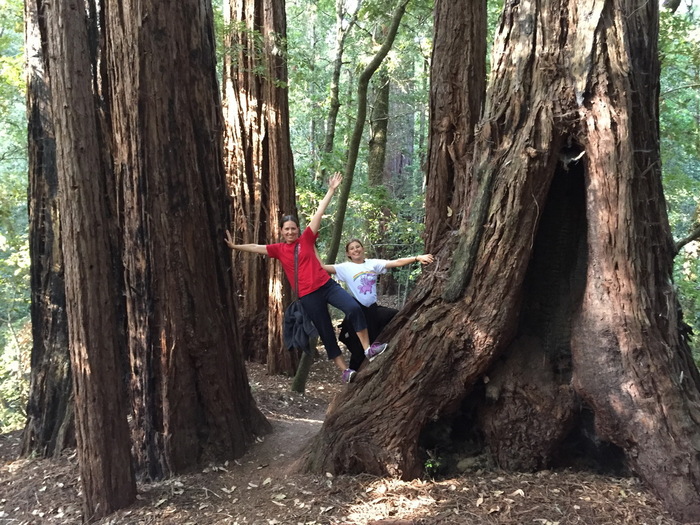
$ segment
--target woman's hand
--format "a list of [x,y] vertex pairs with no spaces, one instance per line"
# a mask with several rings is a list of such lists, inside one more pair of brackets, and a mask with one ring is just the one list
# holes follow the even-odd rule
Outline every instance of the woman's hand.
[[234,249],[235,245],[233,238],[231,234],[227,229],[226,231],[226,238],[224,239],[226,243],[230,249]]
[[341,184],[342,180],[342,174],[339,172],[334,173],[329,180],[329,188],[335,190]]
[[416,256],[416,260],[422,264],[424,265],[432,263],[434,260],[434,258],[432,254],[424,254],[422,255]]

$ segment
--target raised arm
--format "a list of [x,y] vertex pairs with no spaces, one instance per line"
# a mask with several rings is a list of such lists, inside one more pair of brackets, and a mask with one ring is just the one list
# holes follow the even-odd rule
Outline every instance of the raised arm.
[[265,245],[251,244],[242,244],[238,245],[234,244],[233,239],[229,231],[227,229],[226,234],[226,238],[224,239],[229,248],[241,251],[260,254],[268,256],[267,248]]
[[318,232],[320,227],[321,221],[326,209],[332,198],[335,191],[342,181],[342,176],[340,173],[336,173],[329,179],[329,187],[326,194],[319,204],[319,206],[316,212],[313,216],[309,224],[309,228],[313,231],[314,234]]
[[412,263],[419,262],[423,265],[429,264],[433,262],[434,258],[432,254],[425,254],[421,255],[393,260],[389,261],[386,265],[386,268],[392,268],[404,266]]

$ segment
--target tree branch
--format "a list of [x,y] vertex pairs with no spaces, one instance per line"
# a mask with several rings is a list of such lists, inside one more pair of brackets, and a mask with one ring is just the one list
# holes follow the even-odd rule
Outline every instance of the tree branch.
[[692,241],[700,239],[700,224],[694,228],[689,235],[675,242],[675,249],[674,256],[678,254],[683,247],[684,246]]

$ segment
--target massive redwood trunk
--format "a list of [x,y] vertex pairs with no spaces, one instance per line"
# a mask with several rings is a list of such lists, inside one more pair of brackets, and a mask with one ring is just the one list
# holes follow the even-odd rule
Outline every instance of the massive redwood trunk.
[[107,3],[106,15],[114,139],[115,170],[118,186],[123,189],[124,259],[133,409],[132,434],[137,461],[147,476],[157,478],[186,470],[209,458],[240,457],[259,434],[269,431],[270,426],[254,404],[247,378],[237,326],[238,316],[234,303],[232,279],[228,271],[229,253],[223,241],[230,217],[222,159],[222,116],[215,71],[213,23],[210,3],[204,0],[187,0],[171,3],[150,0],[139,2]]
[[122,367],[118,358],[120,349],[118,277],[113,266],[113,248],[107,198],[107,174],[110,168],[105,163],[106,140],[102,134],[93,87],[92,65],[88,34],[95,26],[88,27],[85,3],[74,0],[62,0],[49,4],[45,12],[47,53],[55,135],[59,194],[58,198],[65,269],[66,299],[75,405],[75,420],[85,521],[95,520],[134,501],[136,493],[130,450]]
[[421,434],[436,421],[466,420],[478,430],[501,467],[532,470],[555,464],[572,432],[583,430],[591,413],[595,438],[614,444],[625,454],[627,465],[656,492],[675,516],[686,521],[700,521],[700,412],[697,371],[682,333],[677,301],[671,280],[672,245],[661,186],[657,108],[658,86],[657,36],[658,6],[655,2],[598,0],[553,0],[543,3],[508,3],[499,26],[484,117],[475,138],[473,167],[468,175],[460,229],[442,240],[439,268],[424,279],[418,291],[384,334],[391,348],[374,361],[337,400],[308,456],[306,467],[319,472],[368,472],[413,477],[422,472]]
[[64,269],[58,208],[58,176],[56,162],[56,148],[52,117],[46,50],[45,4],[28,0],[25,4],[25,47],[26,51],[29,183],[29,228],[31,267],[31,311],[33,344],[32,348],[30,390],[27,408],[27,421],[22,437],[22,455],[56,456],[65,448],[75,444],[71,371],[68,344],[68,323],[66,311]]
[[[290,141],[286,59],[283,51],[286,34],[285,0],[228,0],[223,11],[234,30],[225,36],[227,52],[224,59],[224,103],[226,122],[226,169],[232,198],[234,215],[232,233],[237,244],[267,244],[278,242],[280,235],[279,220],[283,214],[296,214],[293,163]],[[298,362],[297,356],[284,348],[281,329],[284,307],[290,296],[290,288],[277,261],[235,251],[232,256],[239,291],[240,321],[246,357],[268,364],[268,372],[293,374]]]

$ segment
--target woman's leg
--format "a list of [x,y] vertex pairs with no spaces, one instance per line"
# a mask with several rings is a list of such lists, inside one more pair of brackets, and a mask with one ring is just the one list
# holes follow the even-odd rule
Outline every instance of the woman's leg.
[[379,335],[398,312],[398,310],[392,308],[381,306],[375,303],[365,310],[365,315],[367,320],[370,339],[372,343],[376,342]]
[[361,307],[359,303],[335,281],[328,281],[334,284],[330,286],[327,296],[328,303],[344,312],[346,318],[352,325],[364,349],[369,348],[370,344],[366,321]]
[[337,367],[343,371],[347,368],[337,341],[328,310],[324,291],[322,286],[322,288],[300,298],[305,313],[310,318],[317,330],[320,338],[325,348],[329,360],[333,360]]

